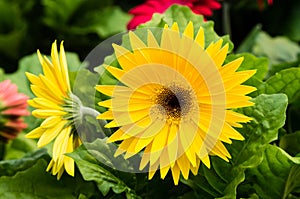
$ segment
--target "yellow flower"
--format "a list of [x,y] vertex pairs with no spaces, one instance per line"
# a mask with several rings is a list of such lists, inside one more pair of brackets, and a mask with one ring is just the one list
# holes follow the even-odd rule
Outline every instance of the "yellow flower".
[[216,155],[228,162],[231,157],[222,142],[232,143],[231,139],[240,140],[245,139],[232,127],[242,127],[241,123],[250,121],[252,119],[230,109],[254,105],[246,95],[256,89],[242,84],[256,72],[252,70],[236,72],[244,58],[239,58],[223,66],[228,50],[228,44],[223,45],[223,39],[221,39],[205,47],[204,29],[200,28],[195,37],[193,23],[189,22],[182,35],[176,22],[169,28],[165,26],[159,43],[151,31],[148,30],[146,45],[134,32],[128,32],[132,51],[120,46],[113,44],[116,57],[122,69],[109,66],[104,67],[121,83],[117,85],[99,85],[95,88],[100,92],[112,98],[98,103],[109,110],[96,117],[100,119],[113,120],[105,126],[108,128],[119,127],[117,131],[109,137],[108,142],[122,141],[115,154],[116,156],[125,153],[124,157],[128,158],[142,151],[143,152],[140,164],[140,170],[149,165],[149,180],[159,168],[161,177],[163,180],[170,169],[172,173],[174,183],[178,184],[180,173],[187,180],[190,171],[196,176],[201,161],[209,168],[210,164],[209,155]]
[[74,176],[74,160],[63,154],[73,152],[74,148],[78,147],[82,143],[75,132],[74,126],[73,115],[75,110],[73,109],[74,103],[78,103],[71,91],[69,80],[67,63],[63,43],[61,41],[60,50],[60,55],[58,55],[56,40],[52,45],[51,57],[52,63],[45,55],[44,57],[37,51],[39,59],[43,69],[43,73],[37,76],[30,73],[26,73],[27,77],[31,83],[30,88],[36,97],[31,100],[28,100],[29,105],[37,109],[31,112],[34,117],[46,119],[41,124],[41,125],[26,135],[27,138],[39,138],[37,145],[39,147],[43,147],[54,140],[52,155],[52,159],[48,166],[47,171],[52,170],[52,175],[57,175],[57,179],[60,179],[65,169],[69,175]]

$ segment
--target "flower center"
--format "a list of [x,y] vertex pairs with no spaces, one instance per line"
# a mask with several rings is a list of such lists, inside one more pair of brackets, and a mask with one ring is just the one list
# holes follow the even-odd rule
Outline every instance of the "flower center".
[[178,120],[180,120],[182,116],[186,115],[189,111],[191,107],[192,104],[191,93],[189,90],[176,86],[172,85],[174,86],[166,87],[162,87],[158,90],[157,94],[154,99],[154,103],[161,106],[158,107],[160,113],[162,114],[163,113],[167,115],[167,119]]

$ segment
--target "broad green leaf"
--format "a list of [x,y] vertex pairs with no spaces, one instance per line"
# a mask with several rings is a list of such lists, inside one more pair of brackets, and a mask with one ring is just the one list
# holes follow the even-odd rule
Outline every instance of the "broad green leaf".
[[260,165],[247,171],[247,178],[245,184],[250,183],[252,190],[254,189],[256,194],[261,198],[268,199],[280,198],[284,199],[293,192],[295,188],[300,188],[300,183],[299,179],[300,175],[300,159],[291,157],[284,151],[278,147],[272,145],[268,145],[265,150],[263,156],[264,158]]
[[253,45],[252,51],[255,55],[260,56],[265,56],[269,58],[271,64],[277,64],[285,62],[289,62],[296,61],[297,57],[300,52],[300,48],[298,44],[292,41],[285,37],[280,36],[272,38],[266,32],[262,31],[257,35],[254,46]]
[[271,76],[274,76],[276,73],[281,71],[282,70],[295,67],[300,67],[300,55],[299,53],[298,59],[297,61],[287,62],[282,63],[273,65],[272,66],[269,71],[268,74],[269,78]]
[[[9,176],[5,175],[1,175],[0,180],[0,198],[19,199],[19,198],[30,199],[38,199],[47,198],[52,199],[77,198],[81,195],[83,197],[89,198],[93,196],[100,196],[96,189],[94,184],[89,182],[85,182],[77,172],[75,178],[65,175],[64,174],[59,182],[56,177],[45,171],[47,167],[48,162],[49,161],[42,157],[33,156],[30,160],[22,159],[24,162],[22,166],[26,165],[27,166],[21,169],[17,162],[10,161],[10,167],[7,169],[18,169],[14,174]],[[25,164],[29,160],[31,164]],[[49,159],[49,156],[46,157]]]
[[245,179],[245,169],[254,168],[262,162],[263,158],[263,152],[266,146],[271,142],[277,139],[278,129],[284,125],[285,121],[285,113],[287,106],[287,97],[283,94],[277,94],[269,95],[262,94],[252,100],[254,101],[256,106],[239,109],[240,112],[254,119],[250,123],[244,124],[242,129],[238,129],[245,139],[244,141],[235,141],[230,145],[226,145],[232,157],[231,161],[228,163],[217,157],[211,157],[212,168],[209,169],[202,165],[199,173],[197,176],[193,176],[188,180],[181,179],[181,181],[190,186],[198,193],[205,191],[207,195],[207,198],[213,197],[214,198],[238,198],[237,188]]
[[16,159],[0,161],[0,176],[14,176],[17,172],[25,170],[33,166],[36,162],[36,160],[41,159],[49,160],[49,156],[47,154],[45,149],[41,149],[32,153],[29,153],[24,157],[20,159]]
[[241,134],[245,137],[245,141],[241,142],[234,142],[229,148],[231,152],[232,156],[232,162],[235,164],[247,163],[250,154],[260,154],[261,150],[266,144],[276,140],[278,136],[278,130],[285,124],[287,104],[288,100],[286,95],[282,94],[270,94],[272,95],[261,94],[256,98],[252,100],[256,105],[252,107],[248,107],[237,110],[253,119],[250,123],[243,125],[243,129],[240,129]]
[[298,131],[294,133],[287,134],[281,137],[279,144],[280,147],[291,155],[294,156],[300,153],[300,131]]
[[135,194],[134,190],[129,187],[120,179],[102,166],[101,165],[85,148],[84,146],[81,146],[72,153],[68,155],[73,158],[81,173],[83,177],[86,181],[94,181],[97,185],[98,188],[105,197],[111,189],[115,194],[126,193],[126,198],[140,198]]
[[265,32],[261,30],[261,25],[256,25],[253,29],[245,39],[240,45],[236,51],[237,53],[248,52],[252,53],[257,56],[262,57],[260,56],[266,57],[270,60],[270,64],[269,69],[268,76],[271,76],[283,69],[300,66],[299,65],[300,46],[297,43],[290,40],[286,37],[281,36],[275,37],[270,36]]
[[[138,26],[138,28],[147,28],[158,27],[163,28],[165,24],[172,26],[173,22],[177,22],[181,33],[182,32],[183,32],[185,28],[189,21],[192,21],[194,25],[195,33],[198,31],[200,26],[203,27],[205,35],[205,42],[206,46],[220,38],[216,33],[214,30],[214,22],[212,21],[204,21],[204,20],[203,16],[195,14],[188,7],[175,4],[171,6],[162,14],[155,13],[150,21],[145,23]],[[223,44],[225,43],[229,43],[229,50],[230,52],[233,48],[233,43],[230,41],[229,36],[222,36],[224,37],[220,37],[224,40]]]
[[299,98],[300,90],[300,68],[290,68],[281,71],[277,73],[273,76],[271,77],[265,82],[258,87],[258,92],[261,93],[272,94],[279,93],[283,93],[287,95],[288,97],[289,103],[293,103],[294,102]]

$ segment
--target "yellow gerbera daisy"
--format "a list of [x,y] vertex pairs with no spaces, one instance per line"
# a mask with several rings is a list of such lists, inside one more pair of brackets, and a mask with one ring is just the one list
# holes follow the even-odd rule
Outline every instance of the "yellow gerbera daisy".
[[74,176],[74,160],[63,154],[73,152],[74,148],[78,147],[82,143],[75,132],[73,119],[74,109],[74,104],[80,103],[72,93],[70,87],[66,57],[63,45],[61,41],[60,50],[60,55],[58,55],[56,40],[52,45],[51,57],[52,63],[45,55],[44,57],[37,51],[39,59],[43,69],[43,73],[37,76],[27,72],[26,74],[31,84],[30,88],[36,97],[31,100],[28,100],[29,105],[37,109],[31,112],[34,117],[45,119],[38,128],[35,129],[26,135],[27,138],[39,138],[37,145],[39,147],[43,147],[54,140],[52,155],[52,159],[48,166],[47,171],[52,170],[52,175],[56,175],[59,180],[65,169],[69,175]]
[[231,157],[222,142],[232,143],[231,139],[240,140],[245,139],[232,127],[242,127],[241,123],[250,121],[251,118],[235,112],[229,109],[254,105],[246,95],[256,89],[242,84],[256,72],[252,70],[236,72],[244,58],[239,58],[225,65],[223,63],[228,52],[228,44],[223,45],[222,38],[205,48],[204,28],[200,28],[195,37],[193,23],[189,22],[182,35],[176,22],[171,28],[167,26],[163,29],[160,44],[149,29],[146,44],[133,32],[128,32],[132,51],[120,46],[113,44],[116,57],[122,69],[110,66],[105,66],[108,71],[120,81],[120,85],[99,85],[95,88],[100,92],[112,98],[98,103],[100,106],[107,107],[107,111],[97,117],[99,119],[113,120],[105,126],[109,128],[120,127],[108,140],[109,142],[122,141],[114,155],[126,153],[124,157],[128,158],[143,150],[140,169],[144,168],[149,164],[149,180],[153,177],[155,171],[159,169],[163,180],[170,169],[172,173],[174,183],[178,184],[180,173],[187,180],[190,170],[196,176],[201,161],[209,168],[210,164],[209,155],[216,155],[228,162]]

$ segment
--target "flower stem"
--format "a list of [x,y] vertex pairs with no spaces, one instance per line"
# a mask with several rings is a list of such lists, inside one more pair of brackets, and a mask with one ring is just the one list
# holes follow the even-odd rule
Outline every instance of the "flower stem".
[[228,1],[224,1],[223,6],[223,10],[222,8],[223,14],[223,30],[224,34],[228,34],[231,40],[232,38],[231,32],[231,28],[230,11],[230,2]]
[[100,113],[94,109],[90,108],[91,107],[81,106],[80,110],[82,115],[85,116],[87,116],[88,115],[96,118]]

